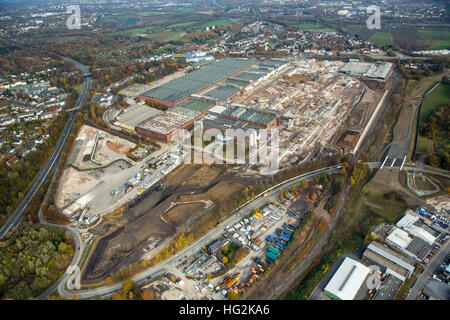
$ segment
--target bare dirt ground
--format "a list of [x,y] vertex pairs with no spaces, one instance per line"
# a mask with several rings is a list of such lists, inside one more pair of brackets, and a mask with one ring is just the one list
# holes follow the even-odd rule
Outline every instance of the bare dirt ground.
[[69,168],[64,171],[60,183],[61,187],[57,195],[56,204],[58,208],[62,208],[65,204],[77,198],[78,198],[77,194],[84,194],[88,190],[94,187],[98,182],[98,180],[88,176],[82,172],[80,172],[72,168]]
[[[82,273],[81,283],[86,284],[93,284],[101,282],[112,273],[118,271],[122,267],[138,261],[156,250],[184,227],[188,227],[200,216],[214,207],[207,201],[225,201],[232,198],[233,194],[240,192],[250,183],[249,179],[227,175],[223,168],[210,167],[206,169],[199,165],[186,165],[170,173],[164,183],[165,187],[161,190],[156,186],[150,189],[145,196],[133,203],[120,214],[112,214],[105,217],[105,221],[95,228],[94,233],[100,237],[88,260]],[[204,187],[199,186],[197,179],[205,174],[209,178],[210,184]],[[195,201],[199,200],[206,201],[206,203],[179,204],[180,202]]]
[[202,203],[189,203],[187,204],[178,204],[162,214],[161,217],[166,223],[174,227],[182,224],[193,215],[198,212],[206,206]]
[[[72,150],[68,161],[76,167],[82,169],[91,168],[95,168],[99,166],[105,166],[118,159],[123,159],[126,152],[135,147],[137,144],[109,133],[87,125],[83,125],[79,131],[75,140],[74,148]],[[94,147],[97,134],[99,134],[96,149],[93,155],[94,158],[97,163],[88,160],[93,152]]]
[[113,141],[107,140],[106,142],[106,146],[113,151],[119,154],[123,155],[127,153],[131,148],[130,146],[124,145]]

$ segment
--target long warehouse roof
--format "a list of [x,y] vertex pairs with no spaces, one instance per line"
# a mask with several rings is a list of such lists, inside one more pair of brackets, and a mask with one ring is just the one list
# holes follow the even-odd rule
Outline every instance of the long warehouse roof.
[[238,73],[253,65],[258,61],[254,60],[249,60],[228,58],[213,63],[193,72],[187,74],[181,77],[149,90],[143,93],[142,96],[170,102],[177,103],[189,97],[194,94]]

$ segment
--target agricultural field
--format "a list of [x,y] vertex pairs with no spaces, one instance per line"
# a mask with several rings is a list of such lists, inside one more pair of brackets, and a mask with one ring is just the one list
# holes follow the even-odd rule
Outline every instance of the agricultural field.
[[212,25],[221,26],[230,25],[236,23],[236,22],[229,20],[224,19],[220,19],[218,20],[214,20],[207,23],[205,23],[199,26],[199,29],[203,29],[209,26],[214,26]]
[[389,32],[377,32],[369,38],[369,41],[382,46],[387,45],[392,45],[394,44],[394,40],[391,33]]
[[345,29],[348,33],[352,35],[356,34],[361,30],[362,26],[360,25],[350,25],[346,27],[345,28]]
[[297,28],[301,30],[319,32],[324,32],[322,33],[331,32],[336,32],[336,30],[331,28],[327,28],[327,27],[320,24],[310,23],[306,23],[302,24],[296,25]]
[[189,26],[193,25],[196,22],[192,21],[188,21],[190,22],[176,23],[178,24],[172,24],[166,27],[169,29],[172,29],[177,28]]
[[[382,32],[368,29],[362,25],[350,25],[342,28],[352,35],[357,35],[360,39],[373,42],[374,43],[381,46],[386,45],[396,45],[407,48],[413,47],[418,50],[433,49],[443,49],[450,48],[450,31],[442,30],[418,30],[411,28],[395,28],[389,29],[383,28]],[[301,30],[308,27],[305,23],[305,27],[300,27]]]
[[418,32],[421,38],[425,40],[433,40],[434,42],[432,48],[435,49],[450,49],[450,31],[444,30],[419,30]]

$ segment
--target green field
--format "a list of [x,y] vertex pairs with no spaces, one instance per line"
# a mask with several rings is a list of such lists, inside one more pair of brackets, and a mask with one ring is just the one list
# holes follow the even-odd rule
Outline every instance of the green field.
[[433,40],[435,41],[433,46],[432,49],[450,49],[450,31],[444,30],[418,30],[418,33],[422,40]]
[[303,23],[305,24],[300,24],[296,25],[296,28],[304,30],[305,29],[316,29],[321,28],[324,26],[320,24],[310,23]]
[[189,26],[195,23],[194,21],[188,21],[190,22],[186,22],[174,24],[168,26],[166,27],[170,29],[174,28],[177,28],[187,26]]
[[440,40],[436,41],[433,47],[433,49],[450,49],[450,40]]
[[377,32],[369,38],[369,41],[379,45],[392,45],[394,44],[394,40],[391,33],[389,32]]
[[214,25],[219,26],[230,25],[236,23],[230,20],[222,19],[218,19],[220,20],[216,20],[206,23],[203,24],[198,28],[202,29],[206,28],[208,26],[212,26]]
[[446,40],[450,39],[450,31],[442,30],[418,30],[419,33],[422,39],[429,40],[427,39],[438,40]]
[[175,47],[175,46],[171,44],[168,44],[164,46],[157,49],[157,52],[161,52],[165,50],[166,49],[174,49]]
[[327,27],[320,24],[310,23],[307,23],[303,24],[296,25],[296,26],[298,29],[306,31],[319,32],[325,33],[330,32],[336,32],[336,30],[331,28],[327,28]]
[[156,41],[165,42],[172,41],[176,41],[180,39],[184,33],[184,32],[165,31],[163,32],[162,32],[154,34],[150,34],[146,36],[148,38]]
[[450,85],[444,84],[440,84],[435,88],[434,88],[432,92],[427,95],[423,103],[421,113],[421,123],[428,120],[431,113],[440,107],[446,104],[450,103]]
[[358,25],[350,25],[346,27],[347,32],[352,35],[356,34],[360,31],[362,26]]

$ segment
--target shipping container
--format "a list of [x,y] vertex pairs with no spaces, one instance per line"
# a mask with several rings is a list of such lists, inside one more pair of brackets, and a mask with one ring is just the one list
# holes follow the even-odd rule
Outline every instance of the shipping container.
[[280,250],[283,250],[284,248],[284,246],[279,242],[274,243],[277,245]]
[[273,260],[275,261],[277,258],[278,257],[274,254],[270,252],[268,252],[267,254],[267,258],[268,257]]
[[271,246],[270,248],[269,246],[269,251],[276,255],[278,255],[279,251],[279,250]]

